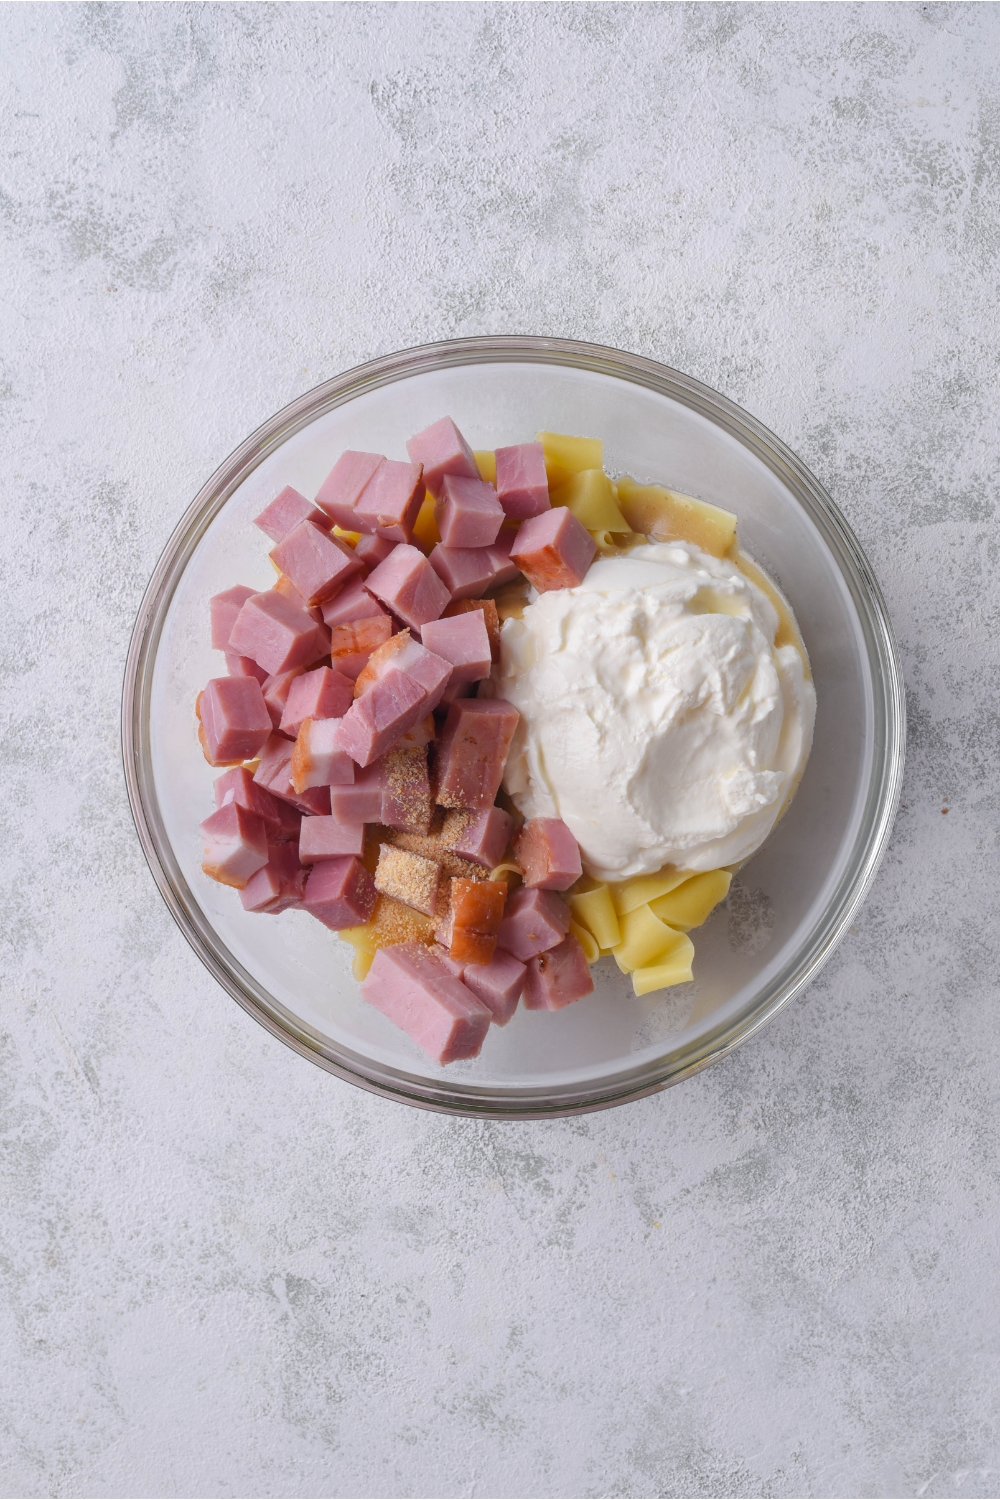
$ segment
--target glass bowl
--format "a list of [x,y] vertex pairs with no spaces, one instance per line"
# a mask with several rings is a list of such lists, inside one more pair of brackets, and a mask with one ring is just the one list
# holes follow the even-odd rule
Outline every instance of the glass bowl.
[[[141,606],[128,657],[123,696],[123,751],[130,801],[144,852],[164,898],[188,941],[223,987],[275,1036],[335,1075],[387,1097],[446,1112],[494,1117],[534,1117],[588,1111],[643,1096],[698,1072],[751,1035],[807,984],[852,922],[886,847],[901,787],[905,726],[902,676],[879,586],[841,513],[799,459],[752,417],[701,383],[652,361],[593,345],[541,338],[474,338],[431,345],[377,359],[311,390],[269,420],[216,471],[185,513],[159,561]],[[532,439],[540,428],[603,438],[608,471],[666,484],[738,512],[741,546],[771,574],[791,602],[811,657],[818,702],[814,749],[792,806],[757,855],[739,872],[728,900],[695,935],[695,982],[639,999],[609,958],[595,968],[596,992],[561,1013],[518,1013],[506,1029],[492,1028],[478,1060],[441,1068],[360,997],[348,946],[303,911],[265,917],[244,913],[237,895],[202,875],[199,823],[213,809],[212,772],[198,747],[193,709],[197,692],[223,665],[209,645],[208,597],[238,582],[267,588],[273,580],[266,540],[251,520],[286,483],[311,497],[341,451],[350,447],[404,457],[404,439],[445,413],[453,417],[473,447],[487,449]]]

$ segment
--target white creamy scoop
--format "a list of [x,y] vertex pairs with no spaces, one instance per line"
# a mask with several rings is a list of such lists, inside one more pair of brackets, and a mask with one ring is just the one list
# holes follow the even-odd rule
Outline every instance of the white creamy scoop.
[[811,747],[816,697],[796,647],[774,645],[779,619],[771,603],[731,560],[712,557],[689,543],[652,543],[594,562],[580,587],[541,594],[501,630],[501,659],[492,689],[519,709],[521,720],[507,764],[505,786],[523,815],[563,818],[579,842],[587,871],[599,879],[618,880],[658,870],[667,863],[698,872],[739,863],[765,840],[795,787]]

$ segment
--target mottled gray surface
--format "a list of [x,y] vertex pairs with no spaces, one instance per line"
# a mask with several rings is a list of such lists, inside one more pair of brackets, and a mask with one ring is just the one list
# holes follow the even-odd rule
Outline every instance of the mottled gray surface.
[[[1000,1490],[997,918],[998,459],[1000,12],[989,5],[710,6],[6,7],[0,11],[0,396],[4,510],[0,1116],[0,1489],[4,1495],[994,1495]],[[741,402],[803,454],[849,516],[884,585],[906,661],[912,729],[904,804],[889,855],[861,918],[817,983],[739,1054],[668,1094],[595,1117],[520,1126],[446,1120],[382,1102],[331,1079],[270,1039],[217,988],[176,931],[145,868],[126,805],[118,754],[118,692],[131,621],[158,553],[189,497],[241,437],[303,389],[367,357],[428,339],[485,332],[552,332],[634,349],[691,372]]]

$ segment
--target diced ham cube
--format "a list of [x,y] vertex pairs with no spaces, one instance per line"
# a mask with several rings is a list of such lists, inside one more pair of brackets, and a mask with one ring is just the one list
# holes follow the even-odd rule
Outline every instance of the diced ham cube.
[[577,517],[563,505],[547,511],[524,522],[516,535],[510,556],[538,592],[579,586],[596,554],[596,542]]
[[426,492],[420,463],[405,463],[387,459],[376,471],[355,505],[355,529],[371,533],[378,532],[382,537],[397,543],[410,543],[414,525]]
[[367,767],[395,744],[405,731],[415,726],[426,714],[427,693],[410,675],[391,667],[376,683],[354,702],[344,717],[338,721],[337,742],[360,766]]
[[229,651],[230,637],[237,618],[243,606],[257,591],[246,586],[238,585],[230,589],[214,596],[210,599],[211,644],[214,649]]
[[410,460],[423,465],[423,479],[427,489],[435,496],[439,493],[442,480],[445,474],[474,479],[479,479],[479,472],[473,452],[451,418],[444,417],[408,440],[406,446]]
[[507,517],[522,520],[538,515],[550,508],[549,492],[542,443],[529,443],[496,449],[496,486],[498,499]]
[[296,737],[303,722],[307,719],[332,719],[342,717],[353,700],[353,682],[338,672],[325,666],[298,676],[291,682],[280,724],[281,732],[292,738]]
[[263,696],[274,728],[278,729],[284,714],[292,683],[305,672],[303,667],[297,667],[290,670],[267,677],[262,685]]
[[435,506],[435,517],[442,544],[450,548],[477,548],[489,546],[494,542],[504,519],[504,514],[492,485],[478,478],[444,475],[441,484],[440,493]]
[[439,865],[435,861],[386,843],[381,845],[374,880],[376,890],[430,916],[436,911],[441,872]]
[[322,607],[318,606],[310,606],[295,587],[290,578],[281,572],[273,586],[274,590],[306,613],[318,624],[323,625]]
[[287,486],[255,519],[254,523],[275,542],[280,542],[302,521],[307,520],[324,528],[329,528],[329,518],[291,486]]
[[399,544],[385,561],[379,564],[368,577],[364,586],[407,625],[419,627],[439,617],[450,600],[449,591],[420,549],[407,544]]
[[354,762],[338,745],[336,730],[339,719],[306,719],[300,727],[293,750],[289,768],[289,775],[294,792],[299,796],[311,787],[354,784]]
[[[392,636],[374,651],[367,664],[356,680],[354,690],[355,697],[359,697],[392,668],[404,671],[425,688],[429,695],[438,695],[450,677],[450,664],[413,638],[408,628]],[[440,697],[436,696],[427,708],[430,713]]]
[[447,950],[435,943],[430,945],[430,950],[446,967],[457,979],[464,980],[466,964],[451,957]]
[[461,857],[487,868],[493,868],[499,864],[506,850],[513,822],[511,816],[500,807],[493,806],[479,810],[461,808],[449,810],[445,816],[441,833],[443,843]]
[[344,542],[308,521],[302,521],[269,554],[272,561],[290,580],[308,606],[318,605],[335,594],[348,578],[362,571],[361,562]]
[[361,824],[381,822],[383,791],[383,768],[380,763],[355,773],[353,785],[332,785],[330,789],[330,813],[341,821]]
[[431,552],[427,561],[449,592],[451,599],[460,600],[477,596],[492,584],[496,569],[490,548],[448,548],[438,543]]
[[566,824],[560,819],[542,817],[531,819],[524,824],[514,840],[513,849],[514,855],[523,873],[524,883],[527,887],[559,891],[567,890],[583,874],[579,846]]
[[436,801],[443,807],[487,808],[492,805],[500,786],[506,760],[519,718],[518,710],[502,699],[461,699],[451,704],[437,747],[436,766]]
[[273,734],[263,748],[259,765],[254,775],[254,780],[275,796],[290,803],[304,813],[312,815],[328,815],[331,811],[329,786],[313,786],[300,794],[296,792],[291,777],[291,763],[294,751],[294,743],[279,734]]
[[425,834],[429,829],[433,812],[433,806],[428,769],[426,747],[407,747],[397,744],[382,757],[383,785],[381,813],[378,821],[387,827]]
[[525,1010],[554,1010],[561,1009],[593,991],[594,983],[582,948],[577,938],[571,933],[557,946],[531,958],[528,964],[523,995]]
[[225,658],[228,675],[233,676],[252,676],[263,685],[268,676],[267,672],[249,657],[238,656],[227,652]]
[[474,880],[454,876],[451,881],[449,912],[438,930],[438,939],[455,959],[473,965],[488,964],[493,957],[497,946],[497,935],[501,925],[508,888],[504,881]]
[[364,851],[365,828],[363,824],[345,823],[332,816],[316,816],[302,819],[298,848],[299,859],[303,865],[327,859],[349,856],[361,857]]
[[376,890],[370,874],[356,856],[321,860],[315,864],[307,878],[301,905],[326,926],[335,930],[361,925],[370,919],[375,906]]
[[424,943],[412,942],[382,948],[376,953],[368,974],[361,985],[362,997],[406,1033],[432,1059],[441,1064],[477,1056],[490,1026],[491,1012]]
[[512,530],[503,530],[498,536],[495,543],[487,549],[493,569],[493,575],[490,587],[497,587],[513,581],[519,576],[521,570],[512,559],[512,549],[518,533]]
[[244,766],[229,769],[214,781],[214,794],[217,809],[234,802],[263,819],[269,844],[292,840],[297,842],[301,813],[273,795],[254,781],[253,776]]
[[350,450],[346,450],[321,486],[315,502],[336,524],[346,530],[358,530],[354,523],[354,510],[359,497],[379,466],[385,461],[382,455]]
[[196,712],[199,722],[199,737],[207,760],[214,766],[230,765],[250,759],[257,755],[271,731],[271,722],[264,700],[260,683],[252,676],[213,678],[199,696],[196,705]]
[[422,644],[428,649],[452,664],[451,684],[475,682],[489,676],[492,663],[490,643],[483,612],[474,611],[430,622],[422,629],[421,636]]
[[333,598],[321,606],[324,621],[328,628],[351,623],[367,618],[389,618],[387,611],[374,599],[364,586],[363,579],[359,576],[348,580]]
[[[362,535],[354,546],[355,555],[361,562],[366,571],[370,571],[389,556],[400,538],[395,539],[385,534],[376,533]],[[409,541],[409,537],[402,539]]]
[[381,613],[379,615],[361,619],[351,623],[334,626],[331,631],[331,663],[340,674],[354,682],[367,665],[373,653],[390,639],[392,632],[392,623],[388,615]]
[[229,640],[229,650],[233,653],[250,657],[272,675],[285,672],[297,666],[308,666],[327,653],[329,642],[328,632],[303,610],[274,590],[254,594],[242,606]]
[[491,1010],[493,1024],[504,1027],[513,1016],[525,985],[527,973],[526,965],[502,949],[497,949],[489,963],[484,965],[472,964],[464,965],[461,976],[466,986]]
[[466,612],[478,611],[482,613],[490,644],[492,659],[498,662],[500,651],[500,623],[496,603],[491,599],[456,599],[445,608],[442,618],[450,618]]
[[268,862],[268,850],[265,826],[262,819],[234,801],[218,809],[200,824],[204,842],[202,869],[211,878],[228,886],[242,889],[250,878]]
[[277,914],[287,909],[300,905],[307,873],[300,862],[296,845],[288,843],[268,844],[268,863],[253,875],[240,893],[240,899],[245,909],[255,913]]
[[510,895],[498,935],[498,946],[524,962],[555,947],[562,941],[569,929],[570,909],[559,896],[546,891],[521,887]]

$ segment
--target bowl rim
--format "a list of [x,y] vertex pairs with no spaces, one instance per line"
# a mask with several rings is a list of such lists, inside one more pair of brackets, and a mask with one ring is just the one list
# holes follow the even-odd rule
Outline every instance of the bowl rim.
[[[642,1098],[695,1075],[750,1038],[811,982],[851,925],[884,856],[900,798],[905,754],[906,714],[902,668],[882,592],[864,552],[838,507],[809,469],[777,436],[735,403],[694,378],[649,358],[590,343],[560,338],[509,335],[469,337],[416,346],[369,360],[305,392],[264,422],[219,465],[184,512],[163,549],[140,604],[126,660],[122,696],[122,754],[129,803],[143,852],[160,893],[185,938],[223,988],[270,1033],[333,1075],[380,1096],[441,1113],[493,1119],[534,1119],[585,1113]],[[617,1073],[610,1084],[505,1086],[502,1091],[463,1080],[431,1080],[384,1066],[331,1042],[276,1002],[221,944],[181,875],[161,822],[153,785],[148,740],[152,670],[168,607],[186,566],[209,525],[238,486],[270,454],[297,431],[334,408],[383,385],[455,365],[524,362],[580,368],[638,384],[691,408],[730,434],[776,474],[817,527],[851,596],[865,642],[873,702],[873,756],[871,780],[851,859],[812,934],[768,984],[756,1002],[678,1051]]]

